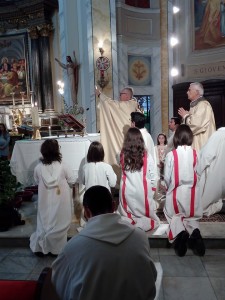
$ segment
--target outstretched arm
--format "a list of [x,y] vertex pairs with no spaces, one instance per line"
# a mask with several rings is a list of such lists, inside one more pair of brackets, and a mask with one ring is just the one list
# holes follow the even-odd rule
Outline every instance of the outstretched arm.
[[95,92],[96,96],[98,96],[99,97],[101,93],[97,86],[95,86]]
[[55,60],[56,61],[57,61],[60,66],[65,69],[67,69],[67,66],[59,61],[56,57]]

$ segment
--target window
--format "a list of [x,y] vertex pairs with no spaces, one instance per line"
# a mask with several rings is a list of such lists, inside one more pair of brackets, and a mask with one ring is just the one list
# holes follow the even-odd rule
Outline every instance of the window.
[[151,96],[147,95],[135,95],[134,97],[137,99],[139,106],[140,109],[144,114],[146,118],[146,121],[145,126],[150,133],[150,104]]

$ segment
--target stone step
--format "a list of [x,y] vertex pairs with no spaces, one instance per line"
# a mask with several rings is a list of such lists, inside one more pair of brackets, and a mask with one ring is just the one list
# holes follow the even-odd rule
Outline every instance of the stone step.
[[[0,246],[4,246],[11,247],[15,246],[22,247],[29,247],[29,241],[30,235],[34,232],[36,227],[37,202],[28,202],[23,204],[19,211],[25,221],[25,225],[15,226],[4,232],[0,232]],[[202,236],[205,242],[206,248],[221,249],[225,249],[225,215],[215,215],[209,218],[204,217],[199,223]],[[168,228],[168,224],[163,216],[160,216],[161,222],[160,227],[153,231],[147,233],[150,243],[151,247],[156,248],[167,248],[172,246],[169,243],[166,234],[166,229]],[[79,233],[76,229],[80,226],[74,216],[74,219],[71,225],[70,229],[68,233],[68,239]]]

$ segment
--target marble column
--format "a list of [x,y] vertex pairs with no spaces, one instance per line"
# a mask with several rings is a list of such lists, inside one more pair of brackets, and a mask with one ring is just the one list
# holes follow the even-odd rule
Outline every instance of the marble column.
[[169,68],[168,41],[168,13],[167,0],[160,0],[160,23],[161,45],[161,112],[162,128],[162,132],[167,133],[168,133],[168,129],[169,109]]
[[48,24],[45,24],[38,26],[40,38],[39,38],[40,60],[41,78],[42,100],[42,107],[43,111],[50,113],[55,111],[54,110],[53,91],[52,78],[51,64],[50,57],[50,50],[49,37],[53,28],[52,25]]
[[31,41],[31,63],[32,67],[31,82],[31,89],[33,92],[33,105],[36,101],[38,104],[39,109],[42,110],[41,99],[42,99],[41,90],[41,81],[40,68],[39,49],[39,43],[38,39],[39,39],[38,31],[36,26],[34,26],[28,29],[28,30]]

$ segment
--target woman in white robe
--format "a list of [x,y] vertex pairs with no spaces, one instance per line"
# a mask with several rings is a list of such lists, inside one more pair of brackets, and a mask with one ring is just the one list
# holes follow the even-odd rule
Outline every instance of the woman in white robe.
[[103,147],[101,143],[97,141],[93,141],[89,147],[87,157],[87,162],[79,173],[79,182],[85,185],[85,190],[89,189],[91,187],[96,185],[100,185],[105,187],[109,189],[109,191],[111,191],[111,187],[115,187],[117,179],[117,177],[114,171],[113,170],[112,166],[104,162],[104,151]]
[[121,153],[121,160],[120,160],[122,171],[122,175],[120,185],[120,196],[119,194],[120,201],[118,211],[122,216],[122,218],[126,220],[130,223],[147,231],[157,228],[160,224],[160,220],[156,214],[156,206],[153,197],[156,187],[158,178],[155,164],[150,154],[147,154],[141,132],[138,128],[130,128],[125,137],[123,147]]
[[30,236],[30,249],[36,254],[40,256],[49,254],[58,255],[67,242],[67,232],[70,226],[72,219],[72,201],[70,188],[69,184],[72,185],[75,183],[76,179],[69,167],[61,162],[61,155],[59,151],[59,146],[57,141],[53,139],[49,139],[44,142],[41,147],[41,152],[43,157],[40,162],[36,167],[34,171],[34,178],[38,185],[38,199],[37,222],[37,227],[35,232]]

